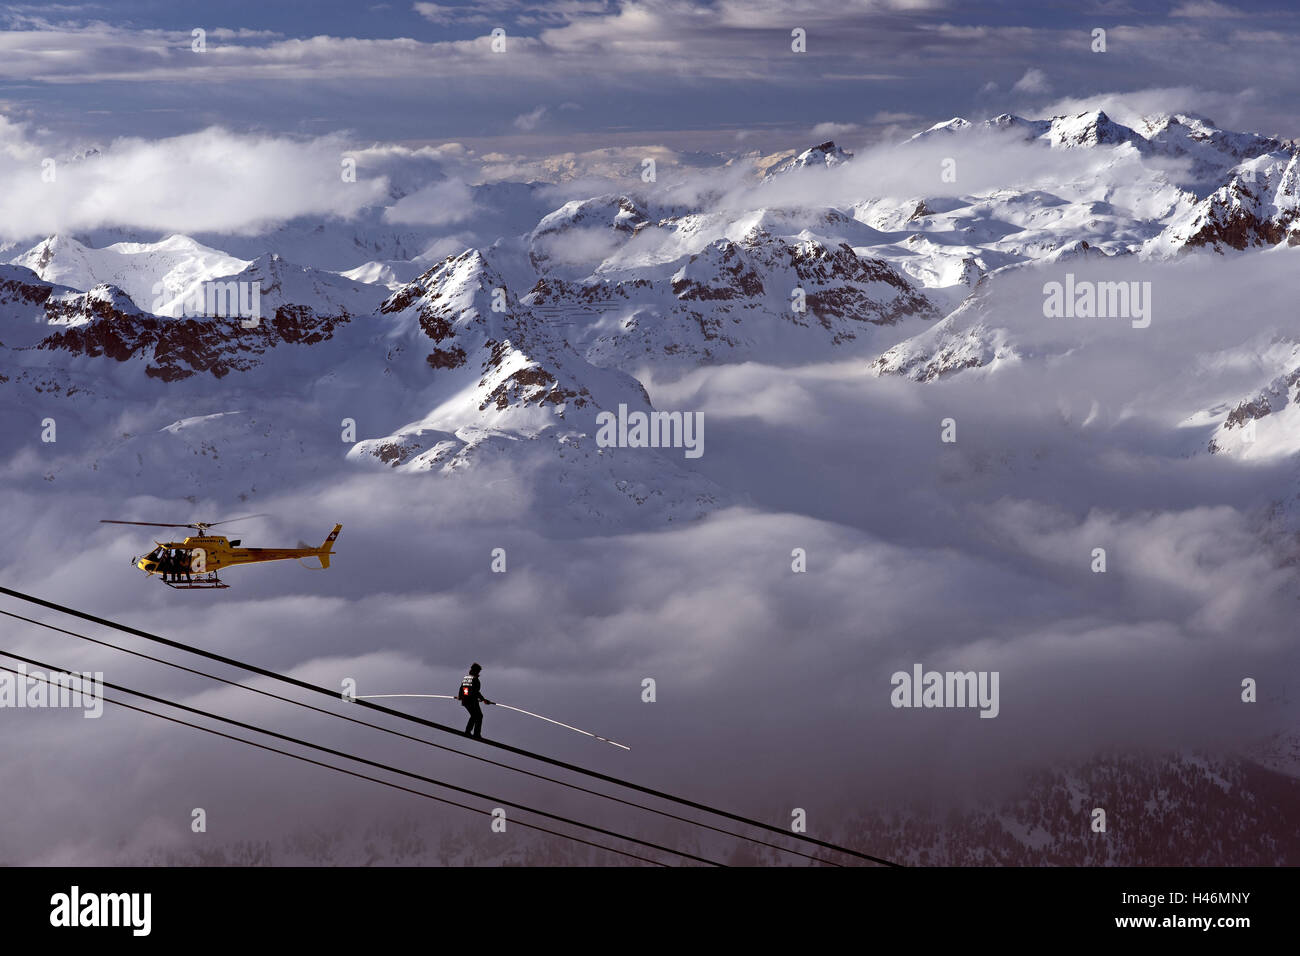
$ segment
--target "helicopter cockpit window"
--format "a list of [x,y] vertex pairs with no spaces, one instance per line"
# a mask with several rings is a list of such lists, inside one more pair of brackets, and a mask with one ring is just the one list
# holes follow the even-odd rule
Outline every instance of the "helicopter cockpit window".
[[160,546],[153,551],[149,553],[148,558],[153,560],[157,560],[162,558],[164,554],[164,549]]

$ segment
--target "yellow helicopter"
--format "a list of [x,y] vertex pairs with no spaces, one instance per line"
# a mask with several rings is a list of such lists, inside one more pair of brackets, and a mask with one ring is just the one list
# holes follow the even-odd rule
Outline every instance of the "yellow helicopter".
[[265,516],[253,515],[219,522],[162,523],[101,519],[101,523],[159,527],[182,527],[195,529],[198,533],[185,538],[183,542],[156,542],[157,548],[145,555],[131,558],[132,564],[151,575],[161,575],[164,583],[175,589],[209,589],[230,587],[219,579],[217,572],[222,568],[244,564],[291,559],[318,558],[321,569],[329,568],[333,545],[343,525],[337,523],[320,547],[303,546],[296,548],[243,548],[240,540],[209,534],[209,529],[218,525]]

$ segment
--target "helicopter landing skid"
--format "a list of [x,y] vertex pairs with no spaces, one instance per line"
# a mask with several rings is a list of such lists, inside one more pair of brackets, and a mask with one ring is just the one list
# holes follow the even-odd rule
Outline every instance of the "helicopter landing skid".
[[220,580],[214,575],[183,581],[171,581],[165,580],[164,583],[170,588],[183,590],[188,589],[225,589],[231,587]]

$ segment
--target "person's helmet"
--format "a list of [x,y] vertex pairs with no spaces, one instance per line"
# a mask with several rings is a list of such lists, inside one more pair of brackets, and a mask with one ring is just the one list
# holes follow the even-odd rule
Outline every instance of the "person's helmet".
[[471,675],[475,675],[479,673],[482,669],[479,663],[476,662],[471,665],[469,672]]

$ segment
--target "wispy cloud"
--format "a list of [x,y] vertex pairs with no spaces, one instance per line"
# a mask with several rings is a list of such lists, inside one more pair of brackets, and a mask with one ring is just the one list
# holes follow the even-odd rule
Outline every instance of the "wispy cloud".
[[548,108],[544,105],[540,105],[528,112],[515,117],[513,124],[516,128],[527,131],[536,129],[549,112]]
[[1187,18],[1212,18],[1217,19],[1242,17],[1246,15],[1243,11],[1225,4],[1220,3],[1215,0],[1188,0],[1174,7],[1170,12],[1170,17]]

